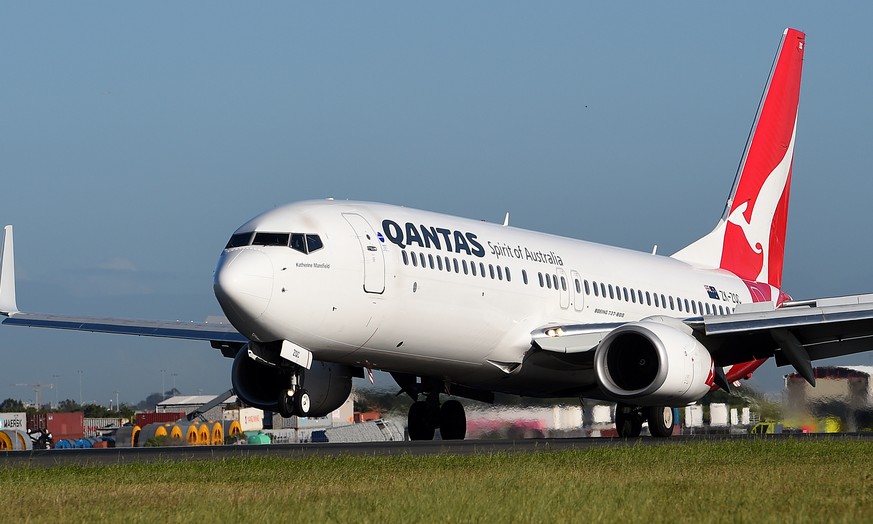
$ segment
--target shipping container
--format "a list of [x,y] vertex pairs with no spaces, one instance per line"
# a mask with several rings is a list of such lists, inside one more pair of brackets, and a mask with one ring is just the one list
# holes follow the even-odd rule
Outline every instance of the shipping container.
[[142,428],[150,424],[157,423],[171,423],[185,417],[185,412],[162,412],[158,413],[154,412],[143,412],[136,414],[136,425]]
[[123,422],[121,418],[84,418],[84,426],[85,436],[92,437],[100,436],[105,431],[100,431],[104,428],[117,428],[121,426]]
[[32,430],[37,429],[47,429],[52,435],[56,442],[62,439],[79,439],[84,437],[84,416],[83,412],[75,412],[71,413],[43,413],[28,415],[28,428]]

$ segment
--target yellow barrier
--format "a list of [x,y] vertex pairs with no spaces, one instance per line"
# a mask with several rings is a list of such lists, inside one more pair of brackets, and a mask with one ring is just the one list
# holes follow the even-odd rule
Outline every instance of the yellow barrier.
[[214,422],[212,426],[212,432],[211,445],[215,446],[224,445],[224,430],[223,425],[219,422]]

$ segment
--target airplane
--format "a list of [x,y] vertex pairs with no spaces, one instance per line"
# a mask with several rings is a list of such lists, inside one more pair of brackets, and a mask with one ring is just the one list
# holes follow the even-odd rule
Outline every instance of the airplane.
[[616,428],[622,437],[638,437],[646,421],[651,436],[670,437],[676,424],[673,408],[694,403],[718,387],[728,391],[773,356],[777,365],[791,365],[814,386],[812,360],[873,350],[873,294],[795,301],[782,289],[782,272],[805,34],[789,27],[783,34],[724,212],[712,231],[668,257],[520,229],[510,226],[379,203],[327,200],[291,203],[262,213],[235,230],[220,256],[214,274],[214,294],[228,322],[168,322],[62,316],[19,311],[16,301],[12,226],[6,226],[0,273],[0,308],[4,324],[207,341],[233,361],[231,380],[236,395],[248,405],[290,416],[324,416],[340,406],[349,396],[353,379],[378,370],[389,372],[402,392],[414,400],[408,412],[408,433],[412,440],[432,440],[438,428],[442,439],[463,439],[467,433],[465,409],[455,397],[441,402],[441,395],[491,402],[496,392],[535,397],[594,399],[616,403]]

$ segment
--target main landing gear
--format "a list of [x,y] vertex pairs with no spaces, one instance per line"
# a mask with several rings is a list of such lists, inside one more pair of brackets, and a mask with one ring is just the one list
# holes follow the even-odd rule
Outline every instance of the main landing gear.
[[673,408],[664,406],[648,407],[640,407],[623,404],[617,404],[615,414],[615,423],[618,436],[625,438],[635,438],[640,436],[643,422],[648,421],[650,434],[654,437],[665,438],[672,435],[675,423]]
[[285,418],[293,416],[302,417],[307,417],[311,410],[311,399],[307,391],[302,386],[299,370],[295,370],[291,376],[291,388],[280,391],[278,402],[278,411]]
[[427,395],[426,399],[413,402],[408,412],[408,431],[410,440],[433,440],[436,428],[440,428],[440,434],[443,440],[463,440],[466,433],[466,418],[463,406],[456,400],[448,400],[439,405],[439,393],[432,393]]

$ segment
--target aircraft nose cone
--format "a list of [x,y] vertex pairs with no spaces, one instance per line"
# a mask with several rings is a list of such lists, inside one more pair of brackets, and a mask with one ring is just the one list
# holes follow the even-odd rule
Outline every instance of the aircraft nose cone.
[[225,254],[220,260],[215,272],[214,283],[214,291],[218,300],[229,320],[238,327],[259,318],[266,310],[271,299],[274,276],[272,264],[268,256],[259,250],[251,249],[245,249]]

